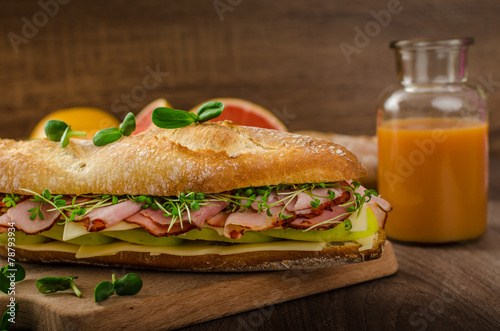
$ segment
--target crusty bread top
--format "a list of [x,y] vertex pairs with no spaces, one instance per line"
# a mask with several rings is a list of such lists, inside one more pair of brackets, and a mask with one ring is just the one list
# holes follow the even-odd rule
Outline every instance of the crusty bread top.
[[21,188],[41,192],[46,189],[58,194],[94,194],[175,195],[187,191],[214,193],[236,188],[286,183],[293,184],[334,181],[363,177],[366,173],[362,165],[354,155],[343,147],[327,141],[289,133],[259,128],[240,126],[225,121],[218,123],[193,124],[187,127],[174,130],[155,128],[134,136],[122,138],[117,142],[101,147],[95,147],[91,141],[72,139],[68,147],[62,148],[59,143],[46,140],[28,141],[0,140],[0,193],[24,193]]
[[361,183],[366,187],[377,189],[377,179],[378,155],[377,136],[360,136],[346,135],[330,132],[308,131],[296,131],[297,134],[306,135],[316,138],[320,138],[332,141],[345,147],[355,154],[362,163],[367,171],[367,176],[360,179]]

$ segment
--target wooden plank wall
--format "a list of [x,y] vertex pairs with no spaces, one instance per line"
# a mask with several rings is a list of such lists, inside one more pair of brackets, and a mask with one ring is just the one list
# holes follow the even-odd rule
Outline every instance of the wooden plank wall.
[[[121,118],[128,110],[136,112],[154,98],[165,97],[177,108],[187,109],[209,98],[226,96],[248,99],[274,111],[292,130],[307,129],[325,130],[351,134],[374,134],[377,99],[383,88],[396,80],[393,55],[387,44],[392,40],[419,37],[473,36],[477,40],[470,53],[470,79],[484,86],[490,97],[491,149],[500,154],[500,117],[497,110],[500,106],[500,45],[498,37],[500,30],[500,3],[494,0],[474,1],[461,0],[383,1],[324,1],[278,0],[274,1],[226,0],[153,0],[149,1],[17,0],[3,2],[0,14],[0,136],[16,138],[26,137],[39,119],[45,114],[57,109],[74,106],[90,106],[110,110]],[[355,28],[364,30],[367,24],[376,27],[374,13],[391,12],[389,20],[371,32],[372,36],[347,61],[339,46],[343,42],[354,45]],[[140,88],[150,71],[157,71],[157,84],[148,80],[146,90]]]

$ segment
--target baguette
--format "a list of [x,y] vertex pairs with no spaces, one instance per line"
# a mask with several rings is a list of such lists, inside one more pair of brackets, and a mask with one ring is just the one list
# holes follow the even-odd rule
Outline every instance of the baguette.
[[333,181],[363,177],[366,173],[361,163],[350,151],[337,144],[294,134],[251,127],[237,126],[227,120],[219,124],[205,123],[172,130],[156,128],[134,136],[124,137],[115,143],[101,147],[94,146],[91,141],[74,139],[67,147],[61,148],[59,143],[45,140],[39,141],[24,141],[0,140],[0,192],[23,194],[22,187],[39,193],[46,189],[61,194],[87,194],[176,195],[188,191],[214,193],[243,187]]
[[[95,147],[91,141],[72,139],[69,145],[62,149],[59,143],[45,140],[33,141],[0,140],[0,194],[19,195],[19,206],[6,208],[4,203],[0,220],[1,235],[10,235],[8,225],[43,243],[20,244],[16,249],[17,259],[25,261],[78,263],[164,270],[205,271],[251,271],[325,267],[365,261],[380,257],[385,240],[384,225],[388,208],[384,200],[376,197],[364,209],[354,200],[363,194],[365,188],[351,187],[350,180],[365,176],[366,172],[356,156],[345,148],[330,141],[277,131],[235,125],[228,121],[216,123],[193,124],[183,128],[170,130],[155,128],[102,147]],[[74,244],[66,234],[69,225],[85,229],[78,236],[97,238],[117,226],[122,226],[121,235],[134,227],[146,229],[146,242],[112,236],[123,247],[122,251],[87,256],[79,253],[85,244]],[[182,236],[193,232],[196,240],[221,248],[217,253],[176,254],[164,249],[159,253],[150,243],[165,236],[182,241],[180,249],[192,249],[191,242]],[[84,205],[96,199],[100,202],[69,220],[69,213],[43,202],[30,202],[28,192],[42,198],[42,192],[50,192],[66,200],[65,208],[75,208],[75,199],[80,198]],[[246,233],[255,233],[261,240],[273,242],[262,246],[250,241],[249,251],[223,253],[224,246],[238,246]],[[195,197],[195,192],[202,194],[199,207],[178,202],[175,209],[165,209],[186,194]],[[321,248],[298,250],[303,240],[322,243]],[[64,222],[64,235],[54,236],[57,220]],[[210,239],[195,235],[206,227],[211,231]],[[153,200],[159,207],[137,200],[137,196]],[[69,251],[51,249],[54,243],[69,247]],[[363,222],[351,231],[347,228],[351,222]],[[200,221],[201,209],[211,214]],[[213,220],[219,216],[224,219],[222,226]],[[104,244],[96,250],[106,251],[109,247]],[[349,206],[358,208],[359,212],[347,211]],[[0,247],[0,254],[6,256],[6,247]],[[249,189],[254,195],[240,196]],[[307,229],[313,237],[303,234],[301,230]],[[259,193],[259,187],[268,189],[267,193]],[[317,239],[326,234],[329,241]],[[286,249],[280,250],[280,243],[288,245]],[[291,197],[284,204],[283,197]],[[25,217],[18,216],[24,209]],[[269,234],[268,229],[278,230]],[[43,244],[49,238],[54,241]],[[362,239],[359,233],[366,233]]]
[[376,188],[377,186],[378,153],[377,138],[376,136],[362,136],[346,135],[330,132],[324,132],[308,130],[296,131],[295,133],[323,139],[328,140],[341,145],[348,149],[357,156],[363,165],[367,172],[367,175],[359,179],[364,185],[370,188]]

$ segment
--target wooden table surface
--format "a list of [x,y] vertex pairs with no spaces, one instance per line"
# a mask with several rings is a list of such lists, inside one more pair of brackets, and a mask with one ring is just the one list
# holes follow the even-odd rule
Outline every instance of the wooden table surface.
[[[209,330],[397,330],[500,330],[500,182],[500,159],[491,159],[490,174],[489,222],[486,234],[476,241],[462,245],[445,245],[413,246],[394,243],[394,247],[399,264],[399,271],[393,276],[315,295],[185,328],[190,331]],[[296,279],[304,286],[308,286],[307,274],[301,279]]]

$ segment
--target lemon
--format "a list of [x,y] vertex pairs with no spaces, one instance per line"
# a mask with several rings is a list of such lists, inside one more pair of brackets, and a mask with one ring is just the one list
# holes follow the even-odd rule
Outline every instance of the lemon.
[[71,129],[77,131],[83,131],[88,134],[84,137],[75,137],[73,138],[92,139],[95,133],[100,130],[111,127],[118,127],[120,123],[113,115],[105,111],[99,109],[86,107],[75,107],[73,108],[64,109],[53,112],[46,116],[36,125],[31,134],[30,139],[40,139],[46,137],[44,130],[44,127],[47,121],[52,120],[59,120],[63,121],[69,125],[71,125]]

